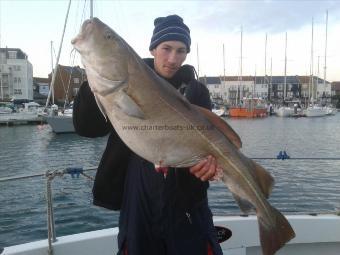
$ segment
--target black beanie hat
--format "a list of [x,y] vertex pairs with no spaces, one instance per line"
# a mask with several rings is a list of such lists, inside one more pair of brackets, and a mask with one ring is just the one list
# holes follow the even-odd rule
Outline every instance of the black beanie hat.
[[188,54],[190,51],[191,40],[190,35],[190,29],[183,23],[183,19],[177,15],[172,15],[165,17],[160,17],[155,19],[154,22],[155,27],[153,31],[153,36],[152,36],[149,48],[150,51],[157,47],[161,43],[165,41],[178,41],[182,42],[186,45]]

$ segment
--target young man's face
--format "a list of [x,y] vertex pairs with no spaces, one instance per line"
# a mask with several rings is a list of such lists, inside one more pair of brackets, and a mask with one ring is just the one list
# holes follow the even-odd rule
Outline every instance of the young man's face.
[[187,54],[187,49],[185,44],[179,41],[166,41],[161,43],[154,49],[150,52],[153,57],[154,55],[154,65],[156,72],[160,75],[165,78],[172,78],[182,65],[186,58]]

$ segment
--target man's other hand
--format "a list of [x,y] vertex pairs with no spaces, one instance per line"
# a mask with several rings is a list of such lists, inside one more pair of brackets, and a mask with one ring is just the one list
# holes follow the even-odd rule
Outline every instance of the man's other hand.
[[220,175],[221,171],[222,170],[218,169],[216,160],[213,156],[209,155],[207,158],[201,161],[197,164],[189,168],[190,173],[191,173],[203,181],[213,180],[217,180],[218,175]]

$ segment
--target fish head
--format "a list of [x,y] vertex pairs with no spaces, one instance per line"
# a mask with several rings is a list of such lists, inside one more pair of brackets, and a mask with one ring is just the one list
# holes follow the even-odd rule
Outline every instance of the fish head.
[[113,81],[121,81],[126,79],[127,75],[127,62],[128,50],[125,43],[121,37],[108,26],[97,18],[93,18],[84,21],[79,33],[71,42],[74,48],[80,53],[82,62],[87,72],[91,71],[100,76]]

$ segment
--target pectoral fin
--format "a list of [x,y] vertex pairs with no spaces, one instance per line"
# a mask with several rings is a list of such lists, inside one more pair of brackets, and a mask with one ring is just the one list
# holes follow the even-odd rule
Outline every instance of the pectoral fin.
[[[94,94],[98,94],[102,96],[105,96],[109,94],[114,92],[127,83],[127,79],[117,80],[110,80],[104,77],[97,73],[94,69],[87,67],[86,69],[86,73],[89,79],[89,83],[91,90]],[[92,83],[91,81],[96,81]]]
[[118,107],[119,108],[126,114],[129,116],[134,117],[141,119],[145,119],[145,115],[141,108],[139,106],[134,100],[134,99],[129,96],[124,90],[120,90],[117,95],[115,102]]
[[196,105],[191,105],[193,106],[207,118],[212,124],[230,140],[238,149],[242,147],[242,143],[240,137],[225,121],[215,114],[207,109]]

